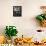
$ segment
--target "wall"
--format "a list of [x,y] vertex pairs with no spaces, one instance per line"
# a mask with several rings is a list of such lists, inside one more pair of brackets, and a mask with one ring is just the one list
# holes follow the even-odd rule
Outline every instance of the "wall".
[[[36,15],[41,13],[41,11],[39,7],[43,5],[46,5],[46,0],[0,0],[0,34],[4,34],[4,30],[6,25],[15,25],[16,26],[18,31],[19,31],[18,36],[21,36],[23,34],[25,36],[31,36],[32,34],[36,34],[36,29],[42,29],[46,30],[45,28],[43,28],[39,27],[38,23],[36,22],[35,17]],[[21,5],[22,7],[22,17],[13,17],[13,6],[18,6]]]

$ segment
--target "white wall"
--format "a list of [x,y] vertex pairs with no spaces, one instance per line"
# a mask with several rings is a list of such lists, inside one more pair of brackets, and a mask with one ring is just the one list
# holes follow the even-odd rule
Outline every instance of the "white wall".
[[[42,5],[46,5],[46,0],[0,0],[0,32],[1,34],[4,33],[4,29],[6,25],[15,25],[16,26],[18,31],[19,31],[18,35],[21,36],[21,34],[25,35],[26,36],[31,36],[31,34],[36,33],[36,29],[41,29],[41,27],[39,27],[39,26],[35,19],[36,15],[41,13],[40,8],[38,8]],[[22,17],[13,17],[13,6],[20,6],[21,4],[22,8]],[[44,29],[44,28],[43,27],[43,29]],[[46,29],[45,28],[45,30],[46,30]]]

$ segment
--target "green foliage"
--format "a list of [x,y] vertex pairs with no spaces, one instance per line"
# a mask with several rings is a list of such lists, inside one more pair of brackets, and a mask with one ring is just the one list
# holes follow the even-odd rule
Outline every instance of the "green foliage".
[[42,20],[46,19],[46,15],[45,14],[41,14],[41,15],[36,16],[36,19],[40,21],[44,21]]
[[37,20],[42,21],[43,19],[43,17],[41,16],[37,16],[36,19],[39,19]]
[[44,17],[46,21],[46,14]]
[[16,36],[18,32],[19,31],[17,31],[15,26],[6,26],[6,30],[5,28],[6,32],[5,31],[6,37],[7,35],[10,39],[12,36]]

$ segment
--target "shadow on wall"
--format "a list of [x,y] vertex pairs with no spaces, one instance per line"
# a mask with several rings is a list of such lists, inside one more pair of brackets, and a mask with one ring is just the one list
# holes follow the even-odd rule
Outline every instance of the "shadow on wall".
[[31,17],[30,20],[31,24],[35,26],[33,27],[37,26],[35,27],[39,27],[40,26],[39,21],[36,20],[36,17]]

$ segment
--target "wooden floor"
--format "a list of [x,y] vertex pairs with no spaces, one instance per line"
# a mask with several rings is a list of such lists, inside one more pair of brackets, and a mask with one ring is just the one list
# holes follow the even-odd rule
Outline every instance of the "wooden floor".
[[31,45],[27,44],[22,44],[24,45],[14,45],[17,46],[46,46],[46,44],[42,45],[37,45],[29,44]]

